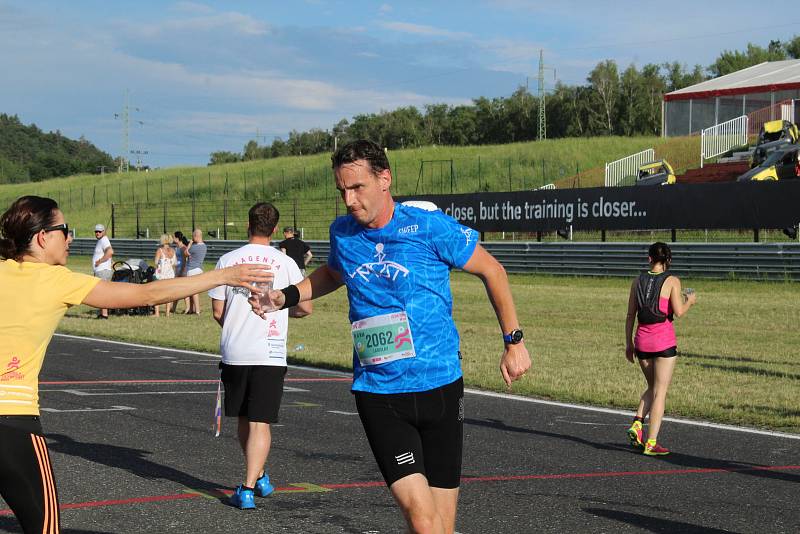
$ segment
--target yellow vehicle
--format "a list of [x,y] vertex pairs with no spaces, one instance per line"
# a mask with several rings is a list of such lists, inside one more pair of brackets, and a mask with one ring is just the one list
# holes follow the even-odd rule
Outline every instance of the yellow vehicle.
[[784,179],[796,179],[800,174],[800,146],[788,145],[782,150],[775,150],[758,166],[751,169],[739,177],[736,181],[764,181]]
[[778,119],[764,123],[759,134],[757,142],[751,160],[751,169],[760,166],[774,151],[783,149],[790,145],[796,144],[800,138],[800,132],[795,124],[787,120],[782,120]]
[[650,162],[639,167],[637,179],[635,185],[667,185],[674,184],[676,180],[674,172],[671,166],[667,161],[662,159],[658,161]]

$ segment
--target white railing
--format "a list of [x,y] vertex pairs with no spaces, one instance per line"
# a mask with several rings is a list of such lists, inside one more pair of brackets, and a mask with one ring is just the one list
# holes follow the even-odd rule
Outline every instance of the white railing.
[[745,114],[736,118],[714,126],[702,130],[701,135],[701,150],[700,167],[702,168],[705,160],[718,156],[734,148],[748,145],[748,118]]
[[605,165],[605,186],[610,187],[619,185],[621,181],[628,177],[637,177],[639,168],[643,164],[651,162],[655,160],[655,154],[654,149],[650,148],[643,151],[612,162]]
[[551,190],[556,189],[556,187],[554,183],[549,183],[547,184],[533,190]]

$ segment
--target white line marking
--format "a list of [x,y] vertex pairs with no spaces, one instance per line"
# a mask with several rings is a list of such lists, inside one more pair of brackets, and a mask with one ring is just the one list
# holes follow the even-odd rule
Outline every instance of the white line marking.
[[[163,347],[147,345],[83,336],[56,333],[54,336],[78,340],[99,342],[146,349],[160,351],[176,352],[186,354],[191,354],[212,357],[218,359],[222,359],[219,354]],[[306,366],[296,365],[288,365],[289,368],[314,372],[320,374],[327,374],[337,376],[352,377],[352,373]]]
[[[172,356],[139,356],[135,357],[117,356],[112,356],[112,359],[127,360],[173,360],[176,358]],[[112,351],[104,351],[103,352],[109,353]]]
[[[526,397],[501,393],[489,392],[469,389],[465,389],[466,393],[491,397],[580,410],[619,415],[631,417],[635,414],[630,411],[573,404]],[[791,439],[800,440],[800,435],[773,431],[762,430],[751,428],[685,419],[680,419],[664,416],[663,420],[686,425],[724,430]],[[177,349],[135,344],[127,342],[113,341],[103,339],[63,334],[55,334],[56,336],[80,340],[117,344],[127,346],[207,356],[213,356],[219,358],[220,356],[215,354]],[[290,368],[311,371],[339,376],[353,376],[349,373],[305,366],[289,365]]]
[[[566,408],[632,417],[635,415],[633,411],[628,411],[615,409],[580,405],[567,403],[526,397],[515,395],[475,390],[466,389],[464,391],[472,394],[497,398]],[[702,421],[664,417],[663,420],[686,425],[762,435],[789,439],[800,440],[800,435],[735,426]]]
[[[195,394],[216,393],[216,390],[212,391],[182,391],[178,390],[174,391],[144,391],[138,392],[124,391],[120,391],[109,388],[99,388],[88,391],[77,389],[42,389],[39,393],[60,392],[71,394],[78,396],[94,396],[135,395],[158,394]],[[304,393],[309,392],[309,390],[290,386],[284,386],[284,392],[293,393],[299,392]],[[127,386],[132,384],[123,384]]]
[[62,392],[78,396],[118,396],[141,395],[158,395],[181,394],[216,394],[217,390],[207,391],[152,391],[130,392],[91,392],[69,389],[51,389],[44,391],[51,392]]
[[353,415],[358,415],[358,413],[356,412],[352,412],[333,410],[329,410],[327,413],[352,416]]
[[593,426],[618,426],[623,427],[628,426],[628,423],[605,423],[587,422],[575,421],[561,420],[560,418],[560,422],[570,424],[584,425]]
[[40,408],[40,411],[55,413],[82,412],[96,412],[119,411],[136,410],[136,408],[124,406],[113,406],[110,408],[93,408],[71,409],[42,408]]

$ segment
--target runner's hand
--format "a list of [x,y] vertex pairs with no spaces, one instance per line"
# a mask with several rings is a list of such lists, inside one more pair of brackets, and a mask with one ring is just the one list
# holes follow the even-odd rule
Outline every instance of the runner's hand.
[[531,366],[531,360],[527,349],[523,342],[515,345],[506,345],[501,360],[500,367],[501,373],[506,384],[510,388],[513,382],[523,376]]
[[625,354],[626,358],[630,363],[634,363],[634,350],[632,346],[627,344]]
[[231,286],[236,286],[243,287],[253,292],[258,293],[258,288],[253,284],[260,283],[265,283],[273,279],[274,274],[264,269],[264,266],[259,264],[240,264],[238,265],[229,267],[224,269],[225,275],[225,284]]
[[[268,294],[272,308],[270,311],[280,310],[283,306],[285,302],[285,296],[283,292],[279,290],[272,290]],[[260,300],[260,295],[255,293],[254,292],[248,300],[252,308],[253,312],[260,316],[262,318],[266,318],[267,310],[263,309]]]

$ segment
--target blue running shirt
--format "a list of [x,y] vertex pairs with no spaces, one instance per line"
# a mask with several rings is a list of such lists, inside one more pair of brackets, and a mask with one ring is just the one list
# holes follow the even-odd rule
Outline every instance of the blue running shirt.
[[446,385],[461,377],[459,354],[459,337],[452,316],[452,299],[449,274],[451,267],[462,268],[470,259],[478,242],[477,231],[460,224],[440,211],[431,212],[395,203],[393,217],[387,225],[376,230],[363,227],[349,215],[337,218],[330,227],[330,252],[327,264],[340,274],[347,288],[350,308],[349,318],[351,322],[404,310],[408,316],[416,356],[363,367],[354,349],[354,373],[353,390],[377,393],[400,393],[425,391]]

